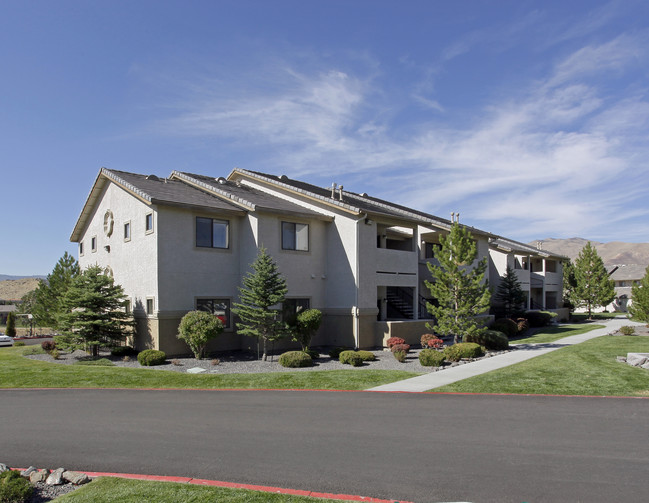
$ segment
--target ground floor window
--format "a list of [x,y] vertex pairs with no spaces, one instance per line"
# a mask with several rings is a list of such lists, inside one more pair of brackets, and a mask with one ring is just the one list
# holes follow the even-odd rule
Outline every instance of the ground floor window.
[[224,325],[224,328],[231,328],[230,320],[231,316],[230,311],[230,299],[222,298],[205,298],[205,299],[196,299],[196,309],[200,311],[206,311],[218,317]]

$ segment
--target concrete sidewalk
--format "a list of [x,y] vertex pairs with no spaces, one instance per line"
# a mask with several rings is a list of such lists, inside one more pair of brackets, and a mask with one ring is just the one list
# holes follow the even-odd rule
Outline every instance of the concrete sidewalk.
[[426,391],[511,365],[551,352],[564,347],[580,343],[598,337],[616,332],[622,325],[643,325],[624,318],[616,318],[603,322],[597,321],[593,324],[604,324],[605,328],[593,330],[589,332],[560,339],[552,343],[526,344],[512,345],[516,350],[489,358],[412,378],[383,385],[366,390],[369,391],[416,392]]

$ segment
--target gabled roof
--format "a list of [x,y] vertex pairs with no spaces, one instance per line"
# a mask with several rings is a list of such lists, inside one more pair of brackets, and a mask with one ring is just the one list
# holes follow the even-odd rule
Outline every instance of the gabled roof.
[[611,279],[616,281],[635,280],[640,280],[646,275],[647,266],[643,265],[635,264],[630,264],[626,265],[622,265],[616,266],[609,274]]
[[506,252],[512,252],[524,255],[535,255],[543,257],[551,257],[563,260],[568,260],[567,256],[556,254],[543,250],[541,250],[532,246],[509,239],[501,237],[497,237],[497,238],[489,240],[489,243],[492,248],[496,248]]
[[70,238],[72,242],[78,241],[88,221],[92,215],[105,187],[112,182],[116,184],[143,202],[148,205],[159,204],[198,208],[226,212],[232,214],[244,214],[243,210],[239,207],[207,192],[193,187],[181,181],[162,178],[152,175],[143,175],[102,168],[93,186],[80,215]]

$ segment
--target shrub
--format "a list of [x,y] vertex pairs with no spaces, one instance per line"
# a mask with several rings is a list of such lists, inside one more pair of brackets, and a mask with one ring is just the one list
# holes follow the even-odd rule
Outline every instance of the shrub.
[[25,346],[25,342],[23,341],[15,341],[14,344],[15,347],[21,347]]
[[444,349],[443,354],[446,360],[456,362],[464,358],[475,358],[485,355],[482,348],[479,344],[468,342],[464,342],[448,346]]
[[492,323],[491,329],[502,333],[508,338],[514,337],[518,334],[519,330],[517,322],[511,319],[507,318],[501,318]]
[[192,352],[197,359],[203,359],[205,348],[209,341],[217,336],[223,331],[224,327],[223,323],[217,316],[205,311],[191,311],[184,315],[178,327],[179,333],[177,337],[187,343]]
[[316,309],[309,309],[297,313],[295,320],[295,326],[294,326],[291,334],[293,339],[301,344],[303,351],[307,349],[310,344],[313,335],[316,333],[320,326],[322,321],[322,312]]
[[27,347],[22,351],[23,356],[36,355],[46,354],[46,351],[39,347],[33,346],[29,346],[31,347]]
[[52,351],[52,350],[56,349],[56,342],[54,341],[43,341],[41,344],[42,349],[48,352]]
[[525,318],[517,318],[514,320],[517,324],[518,329],[518,333],[522,333],[529,329],[530,326],[528,320]]
[[556,313],[545,311],[530,311],[526,313],[526,317],[528,320],[530,326],[535,328],[547,326],[551,323],[553,319],[557,317]]
[[624,335],[630,336],[631,335],[635,335],[635,328],[632,326],[623,326],[620,328],[620,332]]
[[[406,360],[407,352],[402,350],[393,350],[393,354],[396,360],[400,362],[400,363],[404,363]],[[398,345],[396,346],[400,346],[402,345]]]
[[443,348],[443,340],[434,334],[423,334],[420,340],[422,348],[432,348],[439,349]]
[[397,337],[390,337],[386,342],[387,347],[391,349],[394,345],[403,344],[405,344],[405,340],[403,338]]
[[133,348],[129,346],[117,346],[112,348],[111,349],[111,355],[116,356],[133,356],[137,354],[137,351]]
[[410,349],[410,345],[403,343],[399,343],[401,344],[396,344],[391,347],[391,350],[393,353],[397,351],[402,351],[407,354]]
[[7,503],[21,503],[29,500],[33,492],[33,487],[29,481],[21,477],[19,472],[15,470],[10,470],[0,473],[0,502]]
[[166,354],[162,351],[149,349],[141,352],[137,355],[137,359],[140,364],[144,366],[152,366],[161,365],[165,363],[166,359]]
[[279,360],[279,364],[284,367],[292,368],[309,367],[313,365],[311,356],[304,351],[290,351],[284,353],[280,355]]
[[220,364],[220,360],[218,359],[212,359],[211,361],[211,365],[216,366]]
[[351,350],[353,348],[339,346],[334,348],[329,351],[329,355],[332,359],[337,360],[339,359],[340,355],[343,351]]
[[16,337],[16,322],[15,313],[13,312],[9,312],[7,316],[5,334],[10,337]]
[[442,366],[443,362],[445,358],[443,353],[432,349],[423,349],[419,354],[419,359],[421,366],[436,367]]
[[492,350],[504,350],[509,348],[509,342],[507,336],[501,332],[494,330],[487,330],[482,333],[472,334],[468,334],[464,337],[463,341],[469,343],[469,342],[478,344]]
[[370,351],[359,350],[355,352],[359,355],[360,355],[364,362],[367,361],[375,361],[376,359],[374,354]]
[[319,358],[320,354],[318,351],[308,348],[304,349],[303,348],[303,352],[307,354],[311,357],[312,360],[315,359]]
[[115,364],[111,361],[106,358],[99,358],[101,359],[93,360],[81,360],[74,363],[75,365],[94,366],[115,366]]
[[54,349],[49,352],[49,353],[52,358],[56,360],[57,360],[60,358],[60,354],[58,350],[56,349]]
[[353,366],[361,366],[364,361],[362,355],[355,351],[350,350],[340,352],[339,361],[343,364],[349,364]]

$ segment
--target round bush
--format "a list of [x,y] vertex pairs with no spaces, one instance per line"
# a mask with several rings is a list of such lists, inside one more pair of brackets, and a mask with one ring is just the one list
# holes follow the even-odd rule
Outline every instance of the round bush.
[[116,356],[133,356],[137,354],[137,351],[133,348],[129,346],[119,346],[111,348],[111,355]]
[[478,344],[488,349],[497,350],[504,350],[509,348],[509,341],[507,337],[504,333],[494,330],[487,330],[483,332],[475,334],[468,334],[463,338],[464,342],[469,342]]
[[356,351],[356,353],[361,356],[361,357],[364,362],[367,361],[374,361],[376,360],[375,356],[371,351],[360,350]]
[[162,351],[149,349],[141,352],[137,355],[137,359],[140,364],[144,366],[152,366],[161,365],[165,363],[166,359],[166,354]]
[[56,349],[56,342],[54,341],[43,341],[41,344],[42,349],[48,352],[52,351],[52,350]]
[[396,345],[401,344],[405,344],[406,341],[402,338],[398,337],[390,337],[386,342],[387,348],[391,348]]
[[396,360],[400,362],[400,363],[404,363],[406,361],[407,353],[406,351],[400,350],[393,350],[393,354]]
[[340,353],[339,360],[342,364],[349,364],[353,366],[361,366],[364,361],[362,355],[355,351],[344,351]]
[[507,318],[499,318],[492,324],[491,329],[502,333],[508,338],[514,337],[518,334],[519,330],[517,322],[511,319]]
[[632,326],[623,326],[620,328],[620,332],[624,335],[631,336],[631,335],[635,335],[635,328]]
[[9,470],[0,474],[0,502],[17,503],[22,503],[29,500],[33,491],[33,487],[29,481],[21,477],[19,472],[15,470]]
[[437,367],[442,366],[443,362],[445,358],[443,353],[432,349],[423,349],[419,354],[419,361],[422,366],[433,367]]
[[531,327],[537,328],[542,327],[549,325],[552,321],[558,314],[546,311],[528,311],[525,315]]
[[398,344],[394,345],[390,348],[392,352],[400,351],[406,353],[408,353],[410,349],[410,345],[406,344]]
[[333,359],[338,360],[340,356],[340,355],[343,351],[352,350],[352,348],[339,346],[330,350],[328,354]]
[[305,352],[301,351],[290,351],[284,353],[280,355],[279,360],[280,365],[284,367],[292,368],[309,367],[313,365],[312,359],[310,355]]
[[308,348],[307,348],[303,350],[303,352],[310,356],[312,360],[318,358],[319,358],[320,354],[318,351]]
[[463,342],[446,347],[443,352],[445,359],[449,361],[457,362],[464,358],[476,358],[484,355],[483,349],[479,344],[468,342]]

